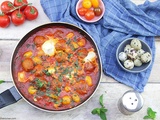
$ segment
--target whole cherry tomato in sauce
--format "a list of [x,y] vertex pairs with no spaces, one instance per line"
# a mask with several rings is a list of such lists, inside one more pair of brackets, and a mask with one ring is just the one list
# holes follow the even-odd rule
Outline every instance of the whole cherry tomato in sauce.
[[4,14],[0,14],[0,27],[5,28],[9,26],[10,24],[10,20],[9,16]]
[[14,8],[14,6],[12,2],[8,1],[4,1],[3,3],[2,1],[1,7],[1,11],[5,14],[9,14]]
[[24,10],[26,7],[28,3],[28,1],[26,0],[14,0],[14,6],[18,7],[21,6],[23,6],[19,9],[21,10]]
[[102,13],[102,9],[99,7],[95,8],[94,9],[95,16],[100,16]]
[[88,9],[82,7],[78,9],[78,13],[80,16],[84,16]]
[[25,16],[24,15],[21,11],[17,10],[16,10],[12,13],[11,17],[12,23],[17,26],[23,24],[25,20]]
[[33,6],[27,6],[24,11],[24,16],[25,14],[26,19],[31,20],[33,20],[37,18],[38,16],[38,10]]
[[90,20],[94,18],[95,16],[94,12],[92,11],[94,10],[88,10],[85,15],[85,18],[88,20]]

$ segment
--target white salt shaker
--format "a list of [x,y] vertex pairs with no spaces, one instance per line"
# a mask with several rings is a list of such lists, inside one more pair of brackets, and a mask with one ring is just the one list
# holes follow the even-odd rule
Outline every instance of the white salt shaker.
[[134,113],[139,111],[143,106],[143,99],[140,93],[132,90],[128,90],[130,91],[125,92],[121,98],[119,99],[118,103],[118,107],[120,112],[126,115],[130,115]]

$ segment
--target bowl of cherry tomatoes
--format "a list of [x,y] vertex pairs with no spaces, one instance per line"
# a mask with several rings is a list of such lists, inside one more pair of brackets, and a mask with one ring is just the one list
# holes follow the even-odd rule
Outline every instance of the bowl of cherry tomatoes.
[[79,18],[84,21],[87,22],[91,23],[99,21],[103,16],[105,11],[105,7],[103,1],[101,0],[79,0],[76,5],[76,12]]

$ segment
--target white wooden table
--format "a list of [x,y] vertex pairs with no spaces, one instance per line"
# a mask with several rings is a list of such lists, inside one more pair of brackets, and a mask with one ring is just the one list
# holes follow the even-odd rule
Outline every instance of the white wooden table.
[[[160,72],[159,74],[160,68],[160,37],[156,37],[156,56],[154,65],[148,82],[142,95],[144,99],[144,106],[140,111],[129,116],[124,115],[119,111],[117,107],[117,103],[119,99],[124,93],[132,88],[126,86],[117,82],[113,79],[109,77],[103,75],[102,81],[97,91],[93,97],[85,104],[79,108],[75,110],[69,112],[57,114],[53,113],[44,112],[35,108],[31,106],[26,102],[22,99],[16,103],[12,105],[6,107],[0,110],[0,120],[94,120],[100,120],[99,116],[90,114],[95,107],[100,107],[98,100],[100,95],[104,93],[104,103],[109,112],[106,113],[108,120],[143,120],[143,118],[147,113],[147,108],[150,107],[157,112],[157,119],[155,120],[160,120]],[[0,85],[0,93],[13,86],[13,83],[11,77],[10,68],[10,64],[12,53],[19,40],[29,31],[37,26],[45,23],[50,22],[49,20],[43,11],[40,4],[39,0],[27,0],[37,7],[40,14],[37,19],[31,22],[27,21],[22,25],[17,27],[12,24],[7,28],[5,29],[0,28],[0,49],[4,50],[0,58],[0,79],[8,81]],[[142,4],[145,0],[131,0],[137,4]],[[0,5],[2,1],[4,0],[0,0]],[[14,0],[9,0],[12,1]]]

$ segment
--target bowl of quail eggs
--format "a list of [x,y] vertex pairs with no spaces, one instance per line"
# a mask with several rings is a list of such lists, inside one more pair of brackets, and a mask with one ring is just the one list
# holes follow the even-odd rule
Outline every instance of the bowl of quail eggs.
[[136,73],[138,73],[144,71],[151,65],[152,59],[152,53],[150,48],[147,43],[146,43],[138,38],[129,38],[127,39],[120,43],[120,44],[117,49],[116,53],[116,57],[119,64],[123,69],[129,72]]

